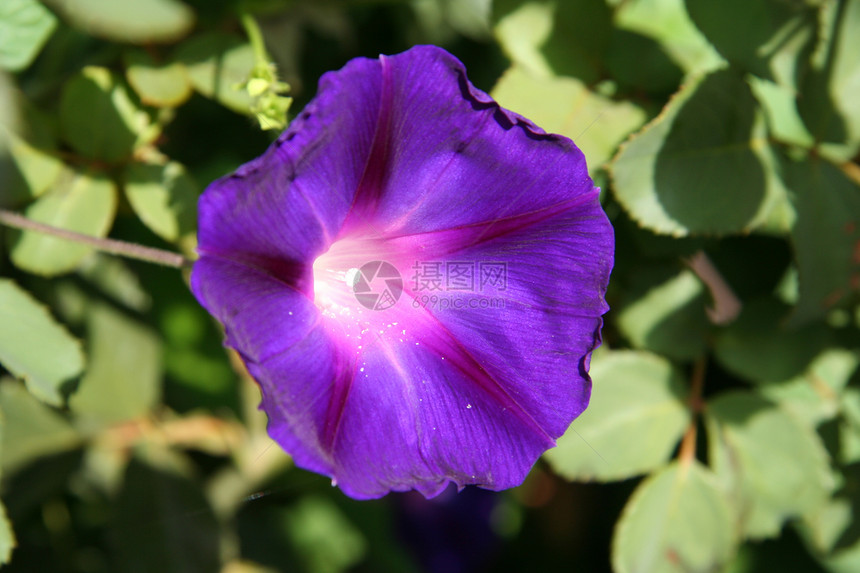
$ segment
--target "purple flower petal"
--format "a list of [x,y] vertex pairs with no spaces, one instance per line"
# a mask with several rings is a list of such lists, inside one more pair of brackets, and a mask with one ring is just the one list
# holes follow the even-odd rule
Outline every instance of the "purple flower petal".
[[[567,138],[546,134],[523,118],[502,109],[468,83],[462,64],[442,49],[422,45],[397,56],[355,60],[322,78],[318,96],[264,155],[210,186],[200,201],[199,259],[192,274],[192,290],[204,306],[226,326],[226,344],[238,351],[261,386],[271,434],[302,467],[328,475],[349,495],[363,499],[412,488],[434,497],[450,482],[499,490],[520,484],[535,461],[586,407],[590,393],[588,359],[599,338],[614,239],[579,150]],[[427,282],[424,267],[447,273]]]

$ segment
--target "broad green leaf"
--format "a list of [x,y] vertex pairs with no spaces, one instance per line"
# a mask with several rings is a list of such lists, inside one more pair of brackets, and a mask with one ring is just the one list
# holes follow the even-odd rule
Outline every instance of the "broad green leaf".
[[446,22],[456,31],[469,37],[479,40],[484,40],[490,37],[491,33],[490,23],[492,7],[492,0],[438,0]]
[[683,71],[668,55],[661,45],[648,36],[615,27],[612,31],[611,41],[606,58],[606,65],[610,74],[628,91],[636,93],[643,91],[659,93],[673,93],[681,82]]
[[164,43],[176,41],[189,32],[194,24],[194,13],[186,4],[177,0],[135,0],[131,2],[118,2],[114,0],[43,0],[49,7],[54,9],[72,25],[91,35],[113,41],[137,44]]
[[640,484],[628,502],[616,526],[612,547],[613,570],[617,573],[682,573],[696,571],[718,571],[733,556],[736,542],[730,509],[724,494],[711,472],[695,460],[687,464],[674,462],[648,478]]
[[753,383],[783,382],[801,374],[815,357],[830,340],[828,330],[820,324],[797,327],[785,325],[791,309],[773,298],[749,301],[745,304],[738,319],[716,335],[714,347],[716,357],[724,367],[741,377]]
[[810,57],[810,69],[801,79],[797,96],[797,104],[800,115],[818,142],[822,142],[821,152],[837,161],[846,161],[855,156],[860,148],[860,109],[856,95],[860,92],[860,35],[856,34],[860,26],[860,0],[843,0],[839,2],[822,2],[820,8],[820,44]]
[[84,358],[80,343],[64,327],[57,323],[45,308],[28,293],[16,285],[12,280],[0,278],[0,361],[5,369],[25,381],[29,390],[41,399],[54,405],[61,405],[63,401],[62,384],[78,375],[84,368]]
[[[0,501],[0,565],[8,563],[11,557],[12,551],[16,545],[14,533],[7,517],[4,505]],[[4,430],[4,422],[2,410],[2,406],[0,406],[0,454],[2,454],[2,449]],[[0,455],[1,460],[3,455]]]
[[63,164],[58,158],[32,146],[24,140],[10,131],[4,130],[8,146],[8,151],[27,190],[27,195],[32,198],[38,197],[56,184],[63,170]]
[[337,506],[328,498],[315,495],[309,495],[300,499],[287,514],[287,526],[291,538],[306,566],[307,571],[333,572],[348,571],[362,560],[367,549],[364,537],[346,518]]
[[130,204],[142,222],[154,232],[167,241],[176,242],[182,237],[194,232],[196,221],[196,205],[199,191],[182,165],[172,161],[165,164],[147,163],[134,163],[129,165],[125,174],[125,192]]
[[746,0],[725,0],[718,2],[707,0],[685,0],[686,8],[693,22],[725,59],[742,69],[768,79],[776,79],[771,69],[771,62],[781,51],[790,50],[795,51],[812,38],[816,23],[816,11],[809,3],[766,0],[754,2]]
[[220,570],[219,525],[199,485],[175,469],[167,467],[157,467],[133,457],[126,470],[124,482],[115,504],[109,530],[115,567],[121,571],[157,571],[165,573],[212,573]]
[[115,162],[128,158],[138,143],[147,141],[153,137],[153,128],[150,124],[149,116],[132,101],[125,87],[111,72],[104,68],[90,66],[67,82],[64,87],[60,103],[60,120],[64,138],[76,151],[89,158]]
[[191,83],[183,66],[177,62],[163,63],[157,63],[144,52],[135,51],[128,54],[127,59],[126,77],[130,85],[138,95],[143,104],[159,107],[177,107],[183,104],[193,93]]
[[503,106],[527,117],[548,132],[562,134],[572,139],[584,154],[592,173],[598,170],[612,155],[620,143],[633,131],[645,122],[645,113],[630,102],[617,103],[591,91],[579,80],[567,77],[551,77],[541,78],[530,74],[524,69],[515,65],[506,71],[492,91],[493,97]]
[[860,389],[854,388],[848,388],[841,397],[840,408],[842,415],[840,421],[840,461],[844,464],[855,464],[860,462]]
[[33,60],[52,33],[56,26],[56,17],[36,0],[3,0],[0,4],[0,67],[12,71],[24,70]]
[[610,166],[617,197],[635,221],[656,232],[675,235],[740,233],[755,227],[767,218],[779,191],[771,183],[777,178],[766,169],[765,157],[768,153],[763,121],[749,87],[743,79],[731,71],[723,70],[690,82],[673,98],[661,115],[625,144]]
[[590,373],[593,381],[592,395],[588,409],[576,420],[558,443],[558,447],[547,452],[546,457],[557,473],[569,479],[588,479],[609,480],[624,479],[655,469],[666,462],[675,448],[689,422],[689,413],[685,404],[686,392],[678,374],[666,360],[646,352],[618,351],[609,353],[593,361]]
[[117,310],[102,304],[94,304],[88,313],[88,333],[89,365],[76,393],[69,400],[70,409],[78,416],[84,428],[97,428],[103,424],[109,424],[134,419],[145,415],[159,402],[161,391],[161,360],[162,350],[159,338],[152,330]]
[[249,78],[255,63],[253,51],[250,45],[237,37],[218,33],[197,36],[182,44],[175,58],[186,66],[190,82],[197,91],[208,98],[214,99],[229,108],[240,113],[249,113],[253,101],[247,91],[238,87]]
[[706,293],[702,284],[691,271],[685,270],[669,280],[651,289],[622,308],[617,317],[617,324],[620,330],[630,341],[634,347],[648,350],[678,359],[692,359],[701,355],[705,348],[706,342],[705,335],[709,327],[705,310]]
[[[46,193],[27,208],[25,213],[28,218],[53,226],[97,237],[106,237],[114,219],[117,202],[116,188],[111,181],[101,176],[67,172],[62,178],[56,188]],[[20,233],[11,250],[11,260],[21,269],[47,276],[53,276],[74,270],[84,257],[93,252],[90,247],[40,233],[27,231]]]
[[804,424],[773,403],[751,392],[735,391],[720,396],[708,402],[706,409],[706,421],[711,465],[729,492],[739,525],[745,536],[753,538],[771,537],[779,534],[785,520],[815,511],[825,503],[834,486],[827,453],[813,428]]
[[604,0],[567,0],[563,2],[553,2],[545,0],[535,0],[524,3],[498,20],[494,32],[503,50],[513,63],[540,77],[547,77],[556,74],[575,77],[589,84],[599,80],[601,61],[607,49],[611,28],[611,14]]
[[750,84],[754,94],[765,112],[767,119],[768,128],[775,138],[783,142],[811,149],[814,143],[814,138],[805,126],[798,113],[795,101],[796,93],[793,89],[756,77],[750,77]]
[[785,382],[762,384],[757,389],[761,394],[777,403],[810,426],[815,426],[836,416],[847,396],[843,396],[843,390],[860,362],[857,352],[839,349],[829,349],[821,353],[809,366],[803,374]]
[[782,173],[797,214],[797,219],[791,233],[799,274],[799,299],[792,321],[796,324],[801,324],[823,316],[826,312],[849,301],[860,285],[860,206],[860,182],[851,179],[837,167],[822,159],[811,157],[802,162],[782,160]]
[[8,564],[11,559],[12,551],[16,546],[16,541],[15,536],[5,510],[4,504],[0,503],[0,565]]
[[9,473],[14,472],[40,457],[76,449],[82,443],[82,438],[61,415],[36,399],[19,383],[7,379],[0,381],[0,407],[4,420],[4,427],[0,452],[0,459],[5,472]]
[[[77,271],[80,276],[100,291],[124,306],[139,312],[144,312],[150,309],[152,305],[152,295],[145,289],[136,273],[119,257],[97,253],[83,261]],[[86,306],[86,298],[84,294],[81,305]],[[66,296],[60,294],[62,289],[58,288],[58,296]]]
[[659,43],[672,60],[686,73],[701,73],[719,67],[723,60],[691,20],[686,10],[683,0],[640,0],[633,2],[622,2],[615,13],[615,23],[617,27],[649,37]]

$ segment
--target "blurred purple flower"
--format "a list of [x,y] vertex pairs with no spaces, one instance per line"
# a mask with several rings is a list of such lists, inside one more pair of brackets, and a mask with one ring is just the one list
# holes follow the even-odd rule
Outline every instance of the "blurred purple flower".
[[587,406],[591,383],[587,373],[591,351],[599,344],[605,293],[613,258],[613,235],[580,151],[565,137],[547,134],[524,118],[503,109],[468,82],[462,63],[440,48],[421,45],[397,56],[355,60],[322,78],[317,96],[265,154],[209,186],[199,203],[199,255],[191,277],[196,298],[226,327],[226,344],[238,351],[261,388],[271,436],[304,468],[328,475],[349,496],[366,499],[415,488],[429,498],[442,492],[449,482],[498,490],[520,484],[536,460]]

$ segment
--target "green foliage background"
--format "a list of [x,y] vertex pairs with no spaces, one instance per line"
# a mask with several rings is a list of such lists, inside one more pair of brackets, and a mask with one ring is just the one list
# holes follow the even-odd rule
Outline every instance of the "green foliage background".
[[[298,110],[312,97],[318,76],[356,56],[399,52],[419,42],[443,45],[466,63],[471,79],[505,106],[575,140],[584,151],[617,234],[617,262],[610,289],[603,348],[593,357],[593,403],[518,489],[494,495],[484,523],[497,542],[483,555],[458,554],[463,570],[566,570],[632,572],[860,571],[860,154],[860,0],[247,0],[3,0],[0,4],[0,207],[48,224],[96,236],[122,239],[193,255],[196,199],[205,184],[261,153],[277,132],[259,129],[278,122],[289,103],[265,58],[268,51]],[[189,295],[184,273],[95,253],[90,248],[39,234],[2,229],[0,236],[0,455],[4,509],[0,514],[0,560],[8,571],[227,571],[412,571],[429,563],[397,526],[404,509],[437,506],[404,493],[367,503],[347,499],[322,478],[296,469],[266,436],[256,386],[221,346],[218,327]],[[266,48],[256,42],[244,16],[259,21]]]

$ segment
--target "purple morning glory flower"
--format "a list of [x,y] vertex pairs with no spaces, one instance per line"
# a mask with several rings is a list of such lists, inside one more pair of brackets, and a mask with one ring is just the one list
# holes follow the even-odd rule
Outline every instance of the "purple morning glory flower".
[[352,498],[372,498],[413,488],[430,497],[441,493],[449,482],[498,490],[520,484],[536,460],[587,406],[591,384],[587,373],[591,351],[599,344],[605,293],[613,258],[613,234],[580,151],[568,138],[547,134],[524,118],[503,109],[469,83],[462,63],[442,49],[422,45],[395,56],[355,60],[321,79],[318,95],[265,154],[209,186],[199,203],[199,258],[192,271],[192,290],[200,301],[226,328],[226,344],[237,350],[261,387],[271,435],[301,467],[327,475]]

